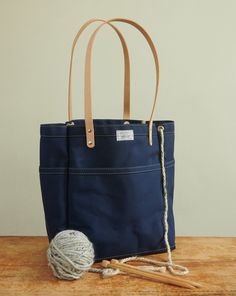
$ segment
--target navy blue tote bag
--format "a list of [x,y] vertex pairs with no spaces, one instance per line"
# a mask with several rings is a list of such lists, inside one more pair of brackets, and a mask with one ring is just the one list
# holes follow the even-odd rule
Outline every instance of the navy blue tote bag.
[[[94,245],[96,261],[111,258],[119,258],[138,255],[165,252],[175,248],[175,235],[173,211],[174,173],[174,122],[154,120],[157,97],[159,74],[159,67],[156,49],[148,33],[136,22],[126,19],[117,18],[106,21],[94,19],[84,24],[76,36],[72,46],[69,77],[68,110],[68,121],[61,123],[40,124],[40,180],[47,232],[49,241],[59,232],[66,229],[78,230],[84,233]],[[91,78],[91,56],[93,44],[98,31],[105,25],[109,25],[117,33],[122,45],[124,56],[124,113],[122,119],[94,119],[92,113]],[[146,40],[151,50],[155,64],[156,86],[153,106],[149,120],[130,119],[130,72],[129,55],[126,43],[120,31],[114,26],[113,22],[125,22],[139,30]],[[90,38],[86,53],[84,89],[84,119],[74,119],[72,113],[72,104],[71,81],[74,50],[80,35],[86,27],[96,21],[100,21],[99,25]]]

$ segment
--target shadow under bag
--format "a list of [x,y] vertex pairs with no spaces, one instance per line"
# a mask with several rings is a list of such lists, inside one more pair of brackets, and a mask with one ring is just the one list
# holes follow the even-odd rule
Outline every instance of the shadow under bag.
[[[68,110],[68,121],[64,123],[42,124],[40,130],[40,180],[47,232],[49,241],[59,232],[66,229],[78,230],[84,233],[94,245],[96,261],[111,258],[119,258],[141,254],[146,254],[164,252],[175,248],[175,236],[173,210],[174,173],[174,121],[153,121],[156,106],[159,74],[159,69],[157,53],[154,45],[148,33],[136,22],[126,19],[117,18],[106,21],[99,19],[93,19],[84,24],[76,36],[72,45],[69,79]],[[104,25],[108,25],[117,33],[122,45],[124,56],[125,75],[124,80],[124,110],[123,119],[93,119],[92,112],[91,83],[91,54],[96,35]],[[130,66],[128,49],[123,36],[112,22],[125,22],[139,30],[149,44],[155,62],[156,72],[156,85],[154,103],[149,121],[130,119]],[[96,21],[100,21],[99,25],[90,38],[86,53],[84,99],[85,119],[74,119],[72,115],[71,83],[72,67],[75,46],[81,34],[87,26]]]

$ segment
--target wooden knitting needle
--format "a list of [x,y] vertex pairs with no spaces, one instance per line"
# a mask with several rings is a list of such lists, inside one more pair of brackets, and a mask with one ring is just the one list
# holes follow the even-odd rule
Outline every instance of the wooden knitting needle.
[[[174,280],[176,281],[186,283],[193,286],[197,288],[201,288],[202,286],[202,285],[193,281],[185,279],[179,277],[175,277],[170,275],[157,273],[153,271],[147,270],[144,271],[147,272],[149,275],[150,273],[155,276],[158,275],[160,275],[162,277],[167,278],[171,280],[175,279]],[[114,262],[112,263],[124,264],[122,263],[121,263],[117,260],[112,258],[111,263]],[[134,266],[128,265],[126,264],[127,267],[129,267],[140,270],[140,269]]]
[[201,285],[197,283],[187,280],[180,279],[175,277],[159,273],[153,272],[154,271],[141,270],[138,268],[134,266],[129,265],[122,263],[121,264],[118,260],[112,259],[111,261],[103,260],[102,262],[102,266],[104,267],[108,267],[117,269],[117,268],[125,272],[144,277],[148,279],[173,285],[191,289],[198,287],[201,287]]

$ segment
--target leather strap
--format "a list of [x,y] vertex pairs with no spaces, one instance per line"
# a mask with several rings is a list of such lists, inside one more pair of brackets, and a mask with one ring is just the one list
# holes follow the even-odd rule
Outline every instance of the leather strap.
[[149,144],[152,145],[152,132],[153,120],[155,112],[157,100],[158,87],[159,81],[159,64],[157,52],[154,44],[151,38],[147,32],[138,24],[130,19],[119,18],[109,19],[106,23],[101,24],[94,32],[91,37],[89,41],[86,53],[85,71],[84,90],[84,98],[85,118],[86,138],[87,146],[92,149],[95,145],[94,127],[93,123],[92,110],[91,84],[91,55],[94,41],[96,36],[98,32],[102,27],[103,25],[108,24],[112,22],[122,22],[127,23],[133,26],[141,32],[145,38],[148,43],[153,55],[154,60],[156,69],[156,85],[155,90],[154,101],[149,123]]
[[121,42],[123,48],[124,58],[124,103],[123,119],[129,119],[130,117],[130,63],[128,50],[127,45],[123,36],[119,30],[113,25],[102,19],[91,19],[85,23],[80,29],[76,35],[73,42],[71,52],[70,64],[69,73],[68,94],[68,119],[70,122],[73,118],[72,109],[72,70],[74,54],[74,51],[78,40],[83,31],[91,24],[98,21],[108,25],[112,27],[118,35],[119,38]]

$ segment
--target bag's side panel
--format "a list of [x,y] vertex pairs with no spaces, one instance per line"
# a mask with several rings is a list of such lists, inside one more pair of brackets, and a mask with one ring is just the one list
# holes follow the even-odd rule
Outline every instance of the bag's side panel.
[[[174,245],[175,243],[175,231],[174,214],[173,209],[174,187],[174,181],[175,169],[175,165],[171,166],[166,165],[166,178],[167,183],[168,201],[168,216],[169,234],[168,236],[170,245]],[[165,140],[165,162],[166,164],[170,161],[174,161],[174,140],[175,138],[174,129],[170,128],[169,125],[166,125],[164,134]]]
[[40,152],[40,182],[43,202],[47,232],[49,240],[50,240],[59,232],[67,228],[67,175],[68,170],[67,135],[67,128],[63,125],[41,125]]
[[171,246],[175,246],[175,226],[174,219],[173,206],[174,188],[174,174],[175,166],[173,165],[171,166],[167,166],[166,169],[167,184],[168,200],[168,235],[169,243]]

